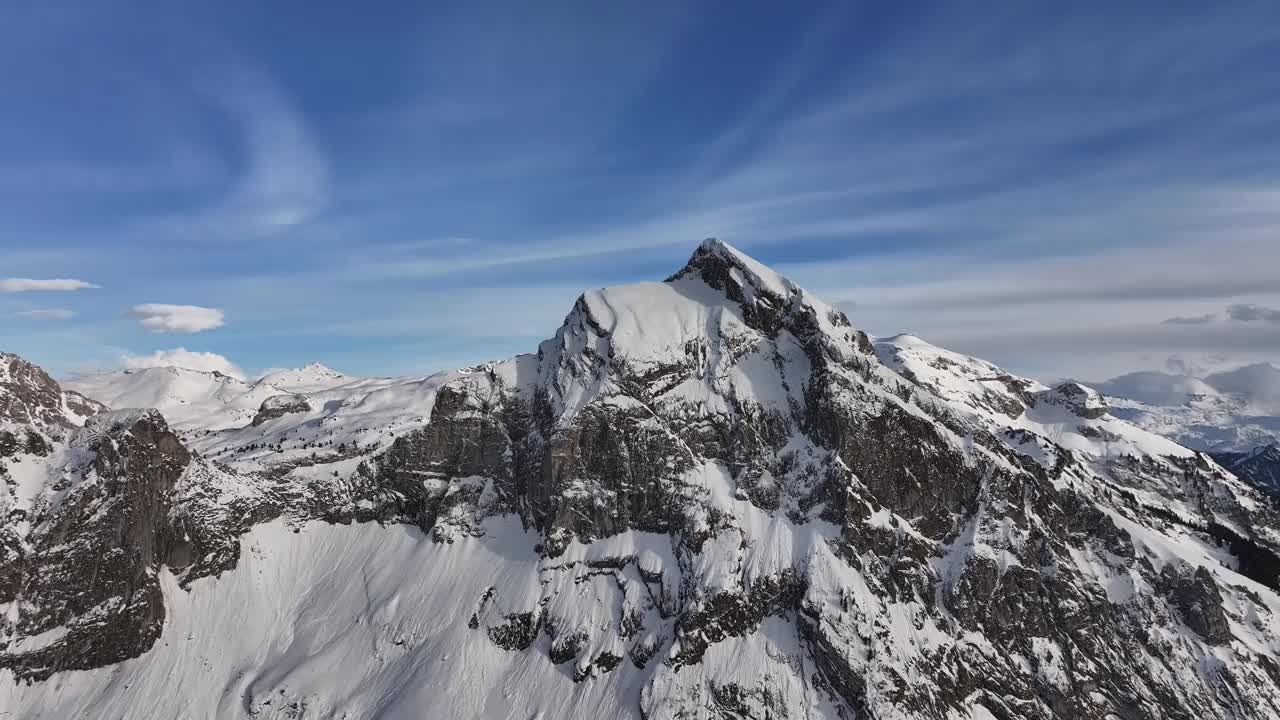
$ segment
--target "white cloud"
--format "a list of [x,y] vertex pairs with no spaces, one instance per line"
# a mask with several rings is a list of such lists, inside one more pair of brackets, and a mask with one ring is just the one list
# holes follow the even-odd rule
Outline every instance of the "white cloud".
[[218,372],[242,380],[246,379],[245,373],[237,366],[225,357],[219,354],[210,352],[190,351],[182,347],[165,350],[158,350],[148,355],[139,356],[126,354],[121,360],[124,367],[130,369],[139,369],[155,367],[176,367],[207,372]]
[[68,309],[52,308],[46,309],[36,309],[16,312],[12,315],[19,318],[42,320],[63,320],[73,318],[76,312]]
[[1212,374],[1205,377],[1206,382],[1220,391],[1242,395],[1246,397],[1256,409],[1265,412],[1280,412],[1280,369],[1268,362],[1261,362],[1241,367],[1234,370]]
[[73,291],[82,289],[97,288],[101,286],[77,279],[61,278],[43,279],[21,278],[5,278],[0,280],[0,292],[13,293],[36,291]]
[[183,332],[192,333],[221,327],[224,323],[224,312],[219,309],[188,305],[179,305],[149,303],[132,306],[130,314],[138,318],[143,326],[155,332]]
[[222,204],[214,208],[206,220],[235,232],[268,233],[299,224],[315,216],[328,201],[330,181],[328,161],[304,118],[281,88],[267,74],[240,67],[229,74],[213,92],[216,98],[240,125],[246,150],[246,172]]
[[1207,354],[1174,354],[1166,358],[1164,365],[1169,372],[1184,376],[1203,377],[1215,369],[1221,370],[1230,363],[1230,358],[1220,353],[1211,353]]

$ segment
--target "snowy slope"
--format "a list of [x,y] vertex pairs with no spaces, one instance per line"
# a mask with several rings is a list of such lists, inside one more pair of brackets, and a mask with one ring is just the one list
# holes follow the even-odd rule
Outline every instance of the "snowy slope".
[[[584,564],[560,574],[533,552],[533,540],[514,521],[494,521],[483,538],[437,544],[415,529],[309,524],[296,533],[280,522],[261,526],[246,536],[242,566],[225,578],[201,580],[184,592],[168,574],[162,580],[170,617],[165,640],[146,656],[109,668],[69,675],[56,682],[3,686],[0,707],[28,709],[25,718],[137,717],[140,708],[154,718],[256,717],[511,718],[609,717],[614,718],[666,717],[663,708],[671,698],[641,695],[654,672],[626,663],[587,682],[575,682],[571,669],[545,662],[548,646],[509,653],[469,626],[468,619],[491,587],[501,589],[487,605],[521,607],[539,597],[538,577],[563,574],[567,583],[587,583],[585,595],[627,594],[627,587],[645,585],[634,568],[617,572],[618,579]],[[808,698],[809,710],[832,712],[806,684],[803,653],[791,628],[768,626],[758,638],[724,644],[724,657],[710,659],[706,672],[751,682],[764,673],[790,698]],[[607,615],[591,619],[616,626],[622,618]],[[679,679],[696,687],[703,672]],[[605,549],[583,548],[583,555]]]
[[[1049,387],[906,335],[873,342],[843,314],[725,243],[710,240],[669,280],[588,291],[537,353],[430,377],[271,384],[236,423],[206,379],[174,409],[207,408],[184,419],[180,445],[153,414],[108,416],[32,467],[62,467],[64,452],[77,451],[65,503],[35,503],[16,583],[0,582],[0,604],[16,615],[0,653],[0,711],[22,716],[298,717],[993,718],[1271,718],[1280,715],[1280,521],[1265,498],[1205,456],[1123,421],[1100,394],[1075,382]],[[64,559],[59,529],[80,528],[83,564],[119,536],[135,502],[147,502],[145,547],[119,575],[164,602],[141,606],[131,621],[95,624],[99,611],[66,606],[64,587],[104,594]],[[63,585],[40,584],[48,568],[62,571]],[[104,651],[86,659],[76,650],[87,642]],[[168,467],[159,484],[147,468]]]
[[[415,378],[361,378],[345,375],[314,363],[303,368],[278,370],[250,383],[221,374],[168,366],[77,377],[63,384],[112,408],[156,407],[194,449],[203,453],[224,453],[219,459],[248,463],[247,468],[262,469],[255,457],[265,458],[265,447],[281,445],[281,454],[268,458],[275,463],[310,455],[312,444],[388,444],[397,431],[426,424],[437,387],[469,371],[462,371]],[[261,411],[299,399],[308,409],[254,424]]]
[[217,372],[207,372],[174,367],[154,367],[80,377],[65,381],[64,385],[112,408],[154,408],[160,410],[171,424],[179,428],[219,429],[247,424],[265,399],[286,391],[263,384],[251,384]]

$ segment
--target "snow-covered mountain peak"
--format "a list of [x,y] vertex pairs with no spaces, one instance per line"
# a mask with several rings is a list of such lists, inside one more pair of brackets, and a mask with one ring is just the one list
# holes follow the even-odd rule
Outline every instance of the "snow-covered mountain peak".
[[916,335],[909,333],[899,333],[891,336],[881,337],[875,337],[875,343],[904,348],[906,347],[921,346],[938,349],[936,347]]
[[745,322],[750,326],[770,335],[778,331],[788,315],[810,314],[821,329],[846,328],[851,326],[844,313],[827,304],[792,281],[722,240],[709,238],[699,246],[682,269],[667,279],[667,283],[681,287],[691,278],[698,278],[707,286],[721,292],[730,300],[740,305]]
[[[701,243],[690,258],[683,272],[693,268],[700,271],[720,272],[719,263],[728,264],[730,277],[740,286],[762,290],[783,297],[803,291],[791,281],[725,241],[715,238],[709,238]],[[712,257],[718,262],[711,262]]]
[[[1073,383],[1052,388],[907,335],[873,343],[830,306],[727,244],[710,240],[670,279],[585,292],[538,353],[423,378],[363,379],[304,394],[261,382],[231,398],[204,384],[200,411],[177,437],[153,422],[123,433],[111,415],[93,425],[118,430],[70,464],[12,448],[22,484],[41,470],[50,487],[70,487],[66,503],[32,507],[32,532],[0,547],[0,600],[21,611],[15,622],[0,612],[0,672],[32,683],[0,683],[0,708],[35,717],[136,714],[139,691],[155,716],[538,717],[987,719],[1214,717],[1268,720],[1280,712],[1279,522],[1263,496],[1205,457],[1108,415],[1095,392]],[[98,607],[124,592],[129,618],[99,623]],[[129,560],[93,575],[102,546]],[[228,426],[227,408],[252,401],[255,415]],[[184,694],[160,692],[180,680]]]
[[1213,454],[1214,459],[1237,476],[1250,482],[1275,497],[1280,497],[1280,442],[1270,442],[1242,452],[1221,452]]
[[729,413],[744,403],[786,413],[802,400],[805,375],[828,361],[869,368],[871,345],[866,335],[854,329],[844,315],[778,273],[721,240],[707,240],[700,245],[683,268],[663,282],[642,282],[596,289],[582,294],[554,337],[540,345],[536,374],[520,374],[516,384],[531,392],[548,391],[560,422],[569,422],[581,408],[606,396],[620,403],[697,403],[710,412]]
[[329,389],[358,379],[328,367],[320,362],[314,361],[300,368],[287,368],[269,371],[258,379],[254,384],[270,386],[294,393],[303,393]]

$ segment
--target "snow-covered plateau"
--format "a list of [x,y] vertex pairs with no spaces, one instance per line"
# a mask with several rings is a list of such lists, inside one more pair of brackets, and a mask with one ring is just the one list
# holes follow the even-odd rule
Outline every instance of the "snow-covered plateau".
[[908,335],[873,340],[836,309],[726,243],[709,239],[670,279],[587,291],[535,353],[423,378],[357,378],[318,366],[273,372],[255,382],[179,368],[129,370],[60,383],[14,354],[0,360],[0,718],[614,718],[1249,719],[1280,718],[1280,515],[1273,499],[1205,453],[1121,418],[1112,395],[1072,381],[1050,387]]

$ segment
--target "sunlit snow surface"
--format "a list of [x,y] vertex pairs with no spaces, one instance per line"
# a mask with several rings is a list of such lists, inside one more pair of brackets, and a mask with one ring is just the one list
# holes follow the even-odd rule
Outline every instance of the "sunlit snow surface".
[[[644,703],[653,718],[663,717],[668,693],[700,688],[706,674],[750,684],[764,676],[787,695],[819,712],[823,705],[807,686],[795,631],[786,620],[770,618],[756,634],[717,645],[700,665],[673,673],[656,659],[644,671],[625,660],[613,671],[575,684],[572,664],[554,665],[548,660],[545,636],[525,651],[504,651],[467,623],[488,588],[498,589],[490,603],[497,612],[532,608],[541,594],[539,576],[557,575],[550,567],[571,567],[564,575],[571,588],[594,572],[584,561],[649,544],[670,556],[667,537],[614,537],[596,546],[575,548],[559,559],[539,559],[531,550],[537,538],[526,534],[514,518],[490,521],[485,537],[438,544],[411,526],[306,524],[296,532],[281,521],[259,526],[244,537],[240,567],[218,579],[200,579],[185,593],[168,577],[164,587],[169,618],[162,638],[150,653],[115,666],[84,672],[60,673],[47,682],[23,686],[0,676],[0,712],[27,718],[209,718],[253,715],[259,718],[333,717],[354,718],[486,718],[639,717],[645,685],[652,684]],[[575,614],[568,621],[618,625],[617,608],[600,607],[590,591],[549,610]],[[623,582],[644,584],[633,571]]]

